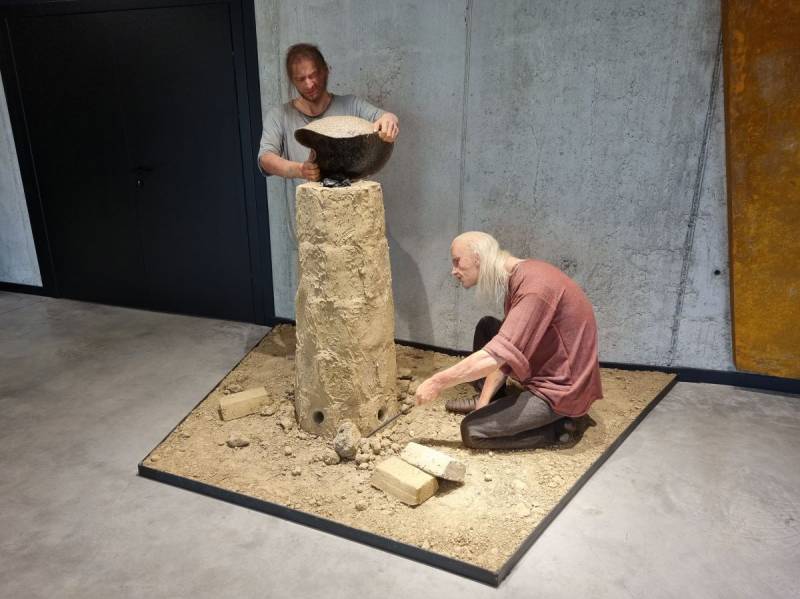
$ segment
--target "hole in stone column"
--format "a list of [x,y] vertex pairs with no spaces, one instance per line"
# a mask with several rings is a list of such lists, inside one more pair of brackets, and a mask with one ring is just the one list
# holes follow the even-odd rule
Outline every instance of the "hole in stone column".
[[313,421],[317,424],[322,424],[325,419],[325,414],[321,411],[317,410],[312,413],[312,417]]
[[385,407],[384,409],[383,407],[378,410],[377,417],[379,421],[383,421],[386,415]]

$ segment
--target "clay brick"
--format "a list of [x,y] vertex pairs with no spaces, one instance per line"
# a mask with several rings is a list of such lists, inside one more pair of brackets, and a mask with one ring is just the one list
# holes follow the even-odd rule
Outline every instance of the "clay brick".
[[465,477],[466,468],[465,464],[440,451],[410,441],[400,454],[401,459],[410,464],[434,476],[448,480],[459,482],[463,482]]
[[375,487],[410,505],[419,505],[435,494],[438,489],[438,482],[436,478],[396,457],[392,457],[377,465],[371,479],[371,484]]
[[249,415],[259,411],[260,407],[269,397],[265,387],[256,387],[221,397],[219,406],[222,419],[227,421]]

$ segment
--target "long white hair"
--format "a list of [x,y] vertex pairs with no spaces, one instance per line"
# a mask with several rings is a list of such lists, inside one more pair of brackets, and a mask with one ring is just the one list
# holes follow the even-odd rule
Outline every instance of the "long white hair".
[[479,297],[502,307],[506,296],[509,274],[505,267],[506,260],[510,257],[509,252],[501,249],[496,239],[487,233],[478,231],[471,231],[460,234],[456,239],[461,239],[477,257],[479,261],[479,274],[477,284],[477,290]]

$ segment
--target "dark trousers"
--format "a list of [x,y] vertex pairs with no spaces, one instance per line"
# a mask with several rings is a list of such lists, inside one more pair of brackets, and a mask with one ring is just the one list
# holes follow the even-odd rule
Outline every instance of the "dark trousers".
[[[461,424],[461,434],[464,445],[468,447],[487,449],[521,449],[541,447],[555,442],[559,431],[559,425],[563,417],[555,413],[546,400],[529,391],[525,391],[516,396],[507,393],[504,387],[501,387],[488,405],[472,412],[465,416]],[[496,318],[486,316],[479,321],[475,329],[473,350],[477,351],[496,335],[502,323]],[[476,383],[476,388],[482,388],[482,381]]]
[[[473,352],[480,350],[498,333],[502,324],[497,318],[490,316],[485,316],[479,320],[475,328],[473,339]],[[485,379],[479,379],[471,383],[473,387],[479,391],[482,390]],[[504,395],[506,390],[502,387],[492,396],[492,401]]]

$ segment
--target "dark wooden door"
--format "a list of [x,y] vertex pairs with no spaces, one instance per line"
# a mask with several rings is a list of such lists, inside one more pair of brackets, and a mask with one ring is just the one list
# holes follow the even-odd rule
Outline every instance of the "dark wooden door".
[[10,21],[10,33],[29,138],[53,258],[54,272],[60,296],[177,312],[253,321],[255,314],[250,238],[243,177],[252,157],[243,156],[229,8],[226,3],[18,18]]

